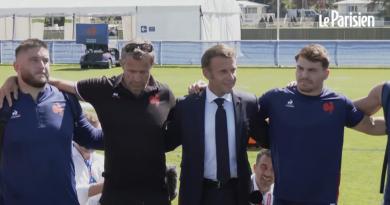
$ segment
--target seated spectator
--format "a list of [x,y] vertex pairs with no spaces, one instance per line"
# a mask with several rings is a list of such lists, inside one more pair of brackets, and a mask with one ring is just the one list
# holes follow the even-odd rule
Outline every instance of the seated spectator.
[[[104,178],[102,176],[104,169],[104,158],[101,154],[97,154],[94,150],[88,149],[79,145],[75,142],[73,142],[72,153],[73,160],[75,168],[75,172],[76,188],[78,199],[80,205],[98,205],[101,195],[103,187]],[[100,128],[100,124],[95,114],[87,113],[86,117],[91,124],[96,128]]]
[[271,15],[268,19],[269,24],[270,23],[273,23],[274,21],[272,16]]
[[[264,205],[273,205],[273,192],[274,176],[274,172],[271,159],[271,154],[270,150],[266,149],[261,149],[256,158],[256,162],[253,166],[253,173],[251,177],[252,184],[251,203],[257,205],[259,204]],[[257,193],[260,196],[256,196]]]

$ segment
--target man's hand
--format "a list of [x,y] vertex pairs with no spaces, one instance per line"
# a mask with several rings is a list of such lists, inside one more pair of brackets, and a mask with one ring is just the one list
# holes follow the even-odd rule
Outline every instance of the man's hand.
[[207,83],[201,80],[198,80],[198,81],[194,83],[188,87],[188,94],[197,94],[204,90],[207,86]]
[[88,191],[88,197],[91,197],[102,193],[103,189],[104,182],[98,182],[100,183],[95,183],[90,185],[90,187]]
[[12,107],[12,93],[14,99],[17,100],[18,96],[18,89],[19,87],[17,83],[17,78],[16,76],[12,76],[8,78],[7,79],[3,85],[0,90],[0,110],[3,106],[4,99],[5,97],[8,103],[10,107],[11,105]]

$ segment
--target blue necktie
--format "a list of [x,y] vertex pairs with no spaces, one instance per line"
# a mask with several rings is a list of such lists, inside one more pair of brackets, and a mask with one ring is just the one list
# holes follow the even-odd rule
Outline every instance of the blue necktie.
[[227,123],[226,112],[223,106],[224,100],[223,98],[218,98],[214,100],[215,102],[218,106],[216,113],[215,120],[215,127],[216,143],[217,165],[217,180],[223,183],[226,182],[230,179],[230,171],[229,158],[230,160],[229,153],[228,138]]
[[90,176],[89,180],[89,184],[95,183],[97,182],[93,176],[92,173],[92,160],[84,160],[87,167],[89,174],[89,178]]

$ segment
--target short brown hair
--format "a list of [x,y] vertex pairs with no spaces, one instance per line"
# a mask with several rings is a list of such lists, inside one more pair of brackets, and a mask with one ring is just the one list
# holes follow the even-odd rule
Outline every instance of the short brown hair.
[[326,48],[319,44],[309,44],[300,50],[298,54],[295,56],[295,60],[298,61],[299,57],[302,57],[312,62],[321,62],[323,68],[328,68],[329,66],[330,59],[327,52]]
[[30,38],[32,39],[27,39],[21,42],[15,50],[15,57],[17,57],[20,52],[25,51],[32,48],[43,48],[48,49],[47,45],[44,41],[34,38]]
[[271,158],[271,151],[268,149],[262,148],[257,155],[256,160],[256,164],[258,164],[262,156],[267,156]]
[[218,44],[206,50],[201,59],[201,64],[202,68],[206,68],[210,65],[211,61],[212,58],[217,57],[234,58],[236,57],[236,53],[234,49],[224,44]]

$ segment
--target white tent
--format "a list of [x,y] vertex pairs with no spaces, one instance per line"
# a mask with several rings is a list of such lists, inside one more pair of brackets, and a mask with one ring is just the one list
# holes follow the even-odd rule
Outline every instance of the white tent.
[[[20,39],[24,39],[30,37],[35,37],[36,29],[41,30],[43,38],[43,30],[42,25],[38,26],[33,24],[43,24],[42,20],[34,20],[34,19],[51,16],[65,16],[68,20],[66,21],[74,23],[74,17],[107,16],[122,16],[125,39],[136,37],[142,37],[153,40],[240,40],[240,8],[235,0],[109,0],[42,0],[38,1],[34,0],[15,0],[11,1],[5,1],[0,4],[0,39]],[[66,32],[73,28],[73,26],[65,26]]]

